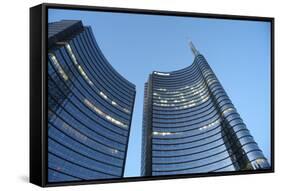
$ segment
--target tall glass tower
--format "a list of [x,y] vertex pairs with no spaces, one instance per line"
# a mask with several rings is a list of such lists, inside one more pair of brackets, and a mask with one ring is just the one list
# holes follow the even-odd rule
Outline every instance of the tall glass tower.
[[150,75],[145,87],[143,117],[142,154],[142,161],[141,172],[143,176],[171,175],[180,174],[228,171],[232,171],[269,168],[270,165],[255,141],[217,78],[205,59],[194,46],[190,41],[190,47],[195,57],[194,62],[190,66],[180,70],[171,72],[154,72]]
[[110,178],[118,178],[123,176],[127,150],[128,146],[128,141],[135,95],[135,86],[120,75],[110,64],[106,59],[99,48],[90,27],[84,26],[81,21],[62,20],[58,22],[49,23],[48,28],[48,181],[50,182],[105,179]]

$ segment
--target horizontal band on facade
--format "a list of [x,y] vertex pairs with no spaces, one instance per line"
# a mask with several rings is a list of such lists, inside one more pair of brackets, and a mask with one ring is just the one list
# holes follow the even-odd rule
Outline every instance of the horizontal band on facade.
[[[176,112],[171,112],[169,113],[165,111],[163,112],[159,110],[153,110],[153,119],[166,120],[171,120],[185,118],[193,117],[201,114],[204,113],[208,112],[209,109],[213,107],[214,107],[212,102],[213,101],[209,100],[200,105],[200,107],[193,111],[188,111],[183,110],[183,113],[181,110],[180,113]],[[175,119],[175,116],[179,116],[177,117]]]
[[[94,147],[92,147],[84,143],[79,140],[78,140],[64,132],[58,127],[53,124],[49,122],[48,124],[49,124],[54,128],[64,135],[68,137],[73,140],[73,141],[78,143],[96,152],[106,155],[106,156],[121,160],[123,160],[123,158],[121,157],[115,156],[106,152],[102,151],[103,150],[98,150]],[[123,153],[126,151],[119,149],[121,148],[117,148],[110,146],[109,146],[101,142],[86,135],[82,132],[78,130],[73,127],[71,128],[75,129],[78,132],[84,136],[88,139],[94,142],[98,142],[97,143],[102,145],[107,148],[114,149],[118,149],[120,153],[121,152]]]
[[[61,57],[60,61],[62,61],[64,62],[64,66],[68,67],[68,71],[69,71],[75,76],[70,66],[70,64],[71,62],[73,66],[76,66],[68,52],[65,47],[61,47],[60,49],[54,51],[55,55]],[[96,85],[101,89],[104,91],[110,89],[108,88],[102,87],[105,86],[98,81],[102,81],[104,80],[99,77],[103,74],[99,73],[97,73],[90,65],[91,71],[88,67],[84,62],[79,62],[79,64],[82,64],[84,68],[87,72],[87,76],[90,76],[92,81],[93,79]],[[117,101],[121,103],[126,107],[130,107],[131,100],[130,100],[126,97],[127,98],[123,98],[123,94],[125,93],[129,95],[134,93],[134,91],[128,92],[121,92],[122,96],[120,98],[120,93],[113,91],[113,92],[117,94],[111,94],[113,93],[109,92],[114,99],[119,100]],[[82,78],[90,89],[92,89],[94,93],[95,92],[90,85],[86,82],[84,78]],[[74,67],[76,72],[81,76],[79,71],[78,71],[77,67]],[[75,48],[73,47],[72,51],[76,52]],[[97,74],[94,76],[91,74],[93,73]],[[112,88],[113,88],[113,86],[109,87]],[[71,43],[72,41],[68,42]],[[109,85],[111,84],[106,84]]]
[[[177,124],[182,124],[182,122],[168,122],[170,123],[165,122],[161,123],[157,122],[157,124],[153,122],[153,127],[158,128],[169,128],[169,125],[168,127],[162,126],[158,126],[162,124],[163,126],[163,124],[168,125],[173,124],[174,126],[172,127],[177,128],[185,128],[191,126],[197,125],[202,126],[204,125],[201,125],[202,123],[210,121],[210,120],[216,116],[220,116],[220,114],[218,110],[217,112],[215,112],[212,116],[208,116],[209,118],[202,121],[201,121],[194,123],[183,125],[179,125]],[[195,120],[191,120],[191,123],[193,121]],[[190,121],[186,121],[189,122],[190,122]],[[199,117],[198,119],[200,119]]]
[[[71,177],[75,179],[77,179],[77,181],[85,180],[86,179],[82,179],[74,175],[72,175],[68,173],[62,172],[53,168],[49,167],[48,168],[48,169],[56,172],[57,173],[63,174],[67,176]],[[52,180],[51,182],[53,182]]]
[[[104,125],[102,124],[98,121],[94,119],[88,114],[78,106],[71,100],[69,98],[64,92],[59,89],[60,92],[65,96],[65,100],[68,100],[68,103],[70,103],[78,110],[80,114],[84,114],[86,117],[90,119],[94,122],[98,124],[105,129],[109,130],[110,131],[119,135],[120,136],[126,137],[126,135],[124,135],[115,130],[110,129]],[[81,102],[81,99],[77,96],[75,94],[71,94],[78,100],[79,104],[83,105],[87,110],[88,111],[92,114],[98,118],[103,120],[104,122],[109,124],[113,127],[120,130],[120,132],[124,132],[128,131],[127,129],[119,127],[120,126],[115,125],[108,121],[98,115],[92,110],[85,105],[84,102]],[[62,108],[64,108],[53,96],[49,94],[48,97],[52,99],[58,105]],[[75,116],[67,111],[67,109],[63,109],[68,113],[73,117]],[[52,81],[52,79],[50,79],[48,80]],[[77,119],[77,121],[82,121]]]
[[[76,81],[77,82],[78,82],[80,86],[79,87],[75,85],[74,81],[72,79],[66,80],[72,84],[68,84],[62,79],[59,80],[61,80],[60,83],[63,83],[65,87],[66,87],[72,90],[71,92],[78,100],[91,97],[91,99],[96,101],[103,107],[107,110],[108,110],[113,114],[117,116],[123,118],[121,119],[127,120],[129,119],[129,115],[123,111],[122,112],[123,116],[119,113],[113,110],[115,109],[121,111],[121,110],[111,105],[106,101],[100,98],[100,96],[96,91],[92,89],[93,91],[94,92],[89,92],[89,90],[83,86],[82,82],[76,76],[74,73],[72,73]],[[57,89],[61,91],[61,87],[59,87],[58,82],[57,84],[55,80],[53,80],[54,76],[48,75],[48,78],[54,82],[54,84],[56,84]],[[82,96],[84,98],[79,98],[80,96],[76,95],[74,92],[73,88],[75,88]],[[60,78],[62,77],[57,73],[56,69],[55,72],[52,74],[56,73],[54,74]],[[86,93],[90,96],[84,95],[86,94],[82,92],[82,88]],[[95,98],[93,95],[94,93],[96,96]],[[53,67],[51,64],[49,67]],[[84,82],[87,84],[84,80],[83,82]],[[127,118],[123,117],[126,116]],[[109,106],[106,106],[107,105]]]
[[[194,108],[198,107],[206,102],[210,99],[211,99],[211,96],[209,96],[206,101],[201,103],[200,102],[196,102],[200,104],[191,107],[179,109],[175,109],[174,107],[179,107],[181,106],[166,107],[162,107],[154,105],[153,106],[153,110],[160,111],[164,111],[164,110],[168,112],[178,111],[183,110],[189,110],[191,109],[189,108]],[[222,92],[220,92],[224,94],[220,96],[217,99],[223,96],[227,98],[228,99],[229,99],[226,93]],[[212,89],[210,89],[209,93],[209,95],[213,95],[210,91],[212,91]],[[223,91],[219,88],[215,90],[216,91]],[[220,85],[221,84],[217,84],[218,86],[219,87]],[[212,87],[210,88],[215,88],[216,87]],[[220,102],[219,100],[218,105]],[[219,92],[215,93],[216,94]],[[192,111],[188,111],[190,112]]]
[[[153,170],[153,172],[174,172],[178,171],[187,170],[198,168],[210,165],[220,162],[226,159],[231,158],[229,157],[233,155],[231,155],[229,156],[214,162],[198,166],[189,168],[178,169],[174,170],[162,170],[164,171],[157,170]],[[255,150],[253,150],[246,153],[241,157],[236,160],[237,161],[238,159],[242,159],[245,155],[250,153],[253,152],[257,151],[261,152],[261,150],[259,149]],[[233,165],[233,162],[232,163]]]
[[[122,166],[117,166],[119,165],[109,163],[106,161],[99,160],[99,158],[95,158],[82,153],[69,146],[68,146],[61,142],[57,140],[56,139],[49,136],[48,139],[50,139],[58,144],[59,144],[64,147],[78,154],[79,155],[80,155],[91,160],[93,160],[100,163],[114,167],[118,168],[122,168]],[[118,159],[122,160],[122,161],[119,162],[122,162],[123,160],[124,159],[122,158],[118,158],[112,155],[107,154],[109,153],[104,153],[100,151],[95,149],[95,148],[89,146],[84,143],[81,143],[81,142],[74,139],[72,137],[61,131],[61,133],[62,133],[66,136],[67,136],[72,139],[76,142],[90,149],[100,153],[108,156],[113,158],[115,159],[113,160]],[[57,127],[56,129],[58,130]]]
[[188,78],[185,76],[184,78],[178,79],[170,79],[168,78],[164,79],[160,79],[155,75],[154,74],[152,80],[154,88],[169,88],[173,90],[183,88],[180,86],[184,86],[189,85],[189,86],[196,85],[198,82],[199,81],[203,79],[202,73],[200,72],[198,67],[197,67],[192,71],[191,71]]
[[[185,91],[178,90],[174,91],[166,90],[165,93],[157,91],[154,91],[153,95],[153,99],[157,101],[159,100],[159,96],[160,97],[164,99],[173,100],[182,99],[183,97],[187,99],[189,99],[195,96],[194,94],[201,94],[207,90],[208,90],[207,83],[206,85],[205,81],[201,81],[199,85],[202,87],[192,87],[192,90],[183,90]],[[191,89],[190,87],[189,89]]]
[[[110,176],[114,177],[118,177],[120,176],[116,175],[105,172],[100,171],[92,168],[86,167],[77,163],[61,157],[55,154],[50,152],[51,151],[48,151],[48,155],[52,155],[55,156],[55,157],[67,162],[71,164],[72,165],[80,167],[84,169],[86,169],[90,171],[92,171],[96,173],[100,173],[101,174]],[[63,172],[65,171],[60,171]]]
[[[90,127],[80,120],[79,120],[71,114],[68,112],[70,111],[68,111],[62,107],[61,106],[62,110],[63,110],[75,120],[80,124],[91,131],[99,135],[100,136],[104,137],[104,138],[109,140],[110,141],[117,142],[115,143],[121,144],[123,145],[124,143],[116,141],[116,140],[109,138],[108,137],[104,135],[99,132],[98,132]],[[59,118],[67,124],[71,126],[69,123],[70,122],[65,121],[60,115],[57,115],[55,116]],[[54,111],[49,108],[50,111],[55,114]]]
[[[199,126],[197,126],[193,128],[188,127],[193,125],[186,125],[180,126],[178,126],[174,127],[176,126],[169,127],[171,126],[166,127],[168,126],[156,126],[155,123],[151,123],[154,124],[153,127],[154,128],[155,128],[161,131],[162,130],[173,129],[172,131],[175,132],[185,132],[195,130],[205,125],[200,123],[202,123],[208,121],[209,121],[217,115],[220,117],[218,117],[214,120],[213,121],[217,120],[221,118],[221,114],[220,112],[216,112],[214,115],[209,118],[198,123],[193,123],[194,126],[195,124]],[[232,111],[225,117],[227,117],[231,114],[237,113],[235,112],[237,111]],[[209,115],[205,115],[205,116],[203,116],[197,119],[200,119],[206,116],[207,117]],[[228,111],[226,110],[230,108],[228,108],[223,110],[224,111]],[[165,124],[170,124],[168,123],[162,123]],[[171,124],[173,124],[177,123],[175,122],[173,123]],[[178,131],[177,129],[182,129]],[[212,113],[211,111],[210,115]],[[207,125],[209,124],[204,124]],[[225,105],[227,105],[226,103]],[[192,119],[191,121],[193,121]],[[201,124],[199,125],[197,124]]]
[[[152,143],[155,145],[179,145],[183,144],[192,143],[193,141],[190,142],[186,141],[188,142],[175,143],[171,143],[167,142],[169,143],[166,142],[165,144],[161,143],[163,144],[157,143]],[[246,130],[246,127],[244,123],[238,123],[231,127],[233,130],[236,126],[240,125],[244,126]],[[165,150],[168,151],[176,151],[176,149],[172,149],[174,150]],[[237,132],[235,132],[230,135],[233,135]],[[176,140],[172,138],[171,138],[170,140]],[[221,125],[218,127],[222,127]],[[208,142],[210,143],[214,142],[212,141],[213,142]],[[178,149],[181,150],[183,149]],[[155,139],[154,137],[153,139]],[[219,140],[218,138],[217,140]]]
[[[182,164],[196,161],[200,161],[200,160],[209,158],[226,152],[229,153],[229,151],[231,151],[233,152],[232,153],[232,155],[237,154],[235,153],[240,151],[238,150],[243,148],[241,147],[245,147],[244,146],[252,144],[257,146],[256,142],[252,141],[254,142],[249,142],[242,145],[238,148],[237,147],[234,151],[231,150],[234,150],[230,147],[234,145],[233,144],[230,146],[228,147],[226,147],[226,149],[222,151],[220,151],[211,155],[210,155],[200,158],[184,161],[176,162],[153,162],[153,165],[165,165]],[[186,156],[193,155],[195,154],[190,154],[188,155],[183,155]],[[231,158],[231,155],[228,157]],[[173,158],[177,158],[175,157],[170,157]],[[158,157],[156,158],[160,158],[162,157]],[[252,149],[255,150],[257,149]],[[199,152],[202,153],[204,152]],[[167,158],[169,157],[164,157]]]
[[[216,146],[212,147],[208,149],[203,150],[190,153],[186,154],[176,155],[172,156],[168,155],[164,156],[156,155],[152,156],[155,158],[169,158],[182,157],[192,155],[203,153],[210,150],[215,149],[221,146],[224,146],[225,144],[226,143],[221,143],[223,144],[220,144]],[[165,152],[169,151],[172,152],[186,150],[188,149],[182,149],[166,150],[158,150],[154,149],[152,151]],[[242,132],[240,131],[245,131],[250,132],[246,129],[241,129],[243,130],[240,130],[234,133]],[[223,140],[223,142],[224,142],[223,138],[222,138],[215,140],[214,143],[219,140]],[[247,134],[247,137],[251,137],[252,139],[252,136],[250,135],[248,136]],[[241,136],[240,138],[242,138]],[[193,149],[192,147],[191,149]]]
[[[212,140],[203,144],[198,145],[189,147],[187,147],[180,149],[164,149],[166,150],[153,149],[153,151],[164,152],[170,152],[168,151],[172,152],[188,150],[197,148],[205,146],[209,144],[211,144],[224,139],[225,137],[226,139],[226,135],[224,135],[214,140]],[[179,145],[188,144],[196,142],[197,142],[199,141],[194,141],[188,142],[188,141],[186,142],[170,144],[165,144],[153,143],[153,145],[159,145],[163,146],[168,145]],[[248,135],[244,135],[247,137],[253,138],[249,133]],[[214,137],[216,137],[214,136],[220,133],[218,133],[216,134],[211,136],[208,138]],[[235,132],[231,134],[231,136],[236,134],[236,132]],[[241,138],[241,139],[245,137],[240,137],[240,138],[237,139],[239,140]],[[172,156],[175,157],[179,155],[177,155]]]
[[[155,118],[154,116],[152,121],[153,123],[162,124],[172,124],[185,123],[195,121],[202,118],[207,117],[212,114],[214,113],[216,114],[220,114],[220,111],[213,105],[212,104],[211,108],[205,110],[193,116],[195,118],[192,118],[185,116],[178,118],[167,119],[165,118]],[[184,119],[189,119],[184,121],[183,121]],[[203,113],[204,113],[204,115],[200,115]]]

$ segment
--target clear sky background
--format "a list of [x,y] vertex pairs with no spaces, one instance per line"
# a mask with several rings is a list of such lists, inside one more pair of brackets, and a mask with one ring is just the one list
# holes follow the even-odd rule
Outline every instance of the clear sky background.
[[83,24],[91,26],[97,41],[102,51],[107,59],[116,70],[127,79],[136,85],[136,97],[130,136],[128,152],[125,170],[125,176],[140,176],[141,142],[142,114],[143,104],[144,84],[148,78],[148,76],[153,70],[168,72],[184,68],[192,64],[194,58],[188,45],[188,40],[191,39],[197,48],[205,57],[213,70],[256,141],[263,152],[270,162],[270,52],[270,24],[266,22],[242,21],[215,19],[195,18],[168,16],[159,16],[116,13],[108,13],[88,11],[81,11],[53,9],[49,11],[49,22],[65,19],[82,20]]

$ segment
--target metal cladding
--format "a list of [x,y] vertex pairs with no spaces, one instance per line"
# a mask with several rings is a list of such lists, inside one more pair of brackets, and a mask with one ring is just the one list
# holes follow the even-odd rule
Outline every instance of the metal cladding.
[[142,164],[141,171],[143,176],[172,175],[181,174],[213,172],[228,171],[251,170],[270,168],[270,165],[255,141],[220,83],[204,57],[196,49],[194,45],[190,43],[191,49],[195,57],[193,64],[190,66],[180,70],[171,72],[153,72],[149,77],[148,81],[145,85],[143,124],[142,153]]
[[135,94],[135,86],[120,75],[108,62],[100,50],[94,37],[91,28],[83,26],[81,21],[68,21],[65,20],[53,23],[49,23],[48,38],[49,36],[48,65],[48,181],[53,182],[120,178],[123,176],[128,144],[129,132],[131,123]]

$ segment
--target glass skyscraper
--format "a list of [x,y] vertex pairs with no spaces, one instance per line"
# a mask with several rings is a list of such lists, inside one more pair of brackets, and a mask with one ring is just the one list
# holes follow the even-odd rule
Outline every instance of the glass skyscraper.
[[270,165],[247,128],[228,96],[204,57],[199,52],[190,41],[190,46],[195,58],[193,62],[190,66],[180,70],[171,72],[152,72],[145,86],[143,114],[142,157],[141,174],[145,176],[170,175],[196,173],[246,170],[265,169],[270,167]]
[[106,59],[99,48],[90,27],[84,26],[81,21],[64,20],[48,24],[48,182],[106,179],[119,178],[123,176],[133,109],[135,96],[135,86],[119,74],[110,64]]

